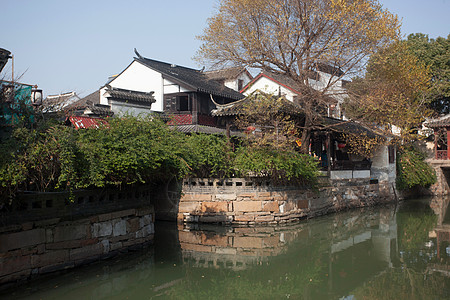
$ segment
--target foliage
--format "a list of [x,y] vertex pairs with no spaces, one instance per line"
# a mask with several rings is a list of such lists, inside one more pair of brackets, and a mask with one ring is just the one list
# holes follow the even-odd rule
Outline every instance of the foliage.
[[252,147],[240,147],[236,154],[235,164],[236,172],[242,176],[247,176],[251,175],[259,177],[266,177],[270,178],[276,183],[284,184],[289,183],[315,183],[318,176],[318,162],[313,157],[293,151],[270,148]]
[[[122,118],[113,118],[108,120],[108,125],[95,129],[76,129],[65,126],[46,123],[34,129],[19,127],[14,130],[11,136],[0,144],[1,155],[0,160],[0,194],[3,199],[10,199],[17,190],[44,191],[69,190],[92,187],[119,186],[134,184],[163,182],[175,176],[179,178],[189,175],[199,177],[228,177],[238,174],[237,169],[241,171],[242,155],[251,151],[245,147],[239,148],[240,160],[236,159],[230,143],[224,136],[197,134],[189,136],[168,128],[162,121],[156,118],[127,116]],[[315,163],[295,153],[276,153],[274,149],[268,152],[272,156],[269,170],[271,175],[313,181],[315,177]],[[264,166],[247,166],[246,172],[260,172]]]
[[436,112],[440,114],[446,114],[450,113],[450,40],[450,34],[447,38],[439,37],[436,39],[429,39],[427,35],[420,33],[410,34],[405,42],[407,45],[409,50],[422,62],[430,67],[431,75],[431,85],[426,97],[431,100],[430,107]]
[[398,152],[397,163],[397,187],[400,189],[406,189],[411,188],[417,186],[428,187],[436,182],[437,178],[435,172],[425,161],[425,154],[411,147],[409,148],[405,148]]
[[276,149],[292,149],[298,134],[297,131],[298,123],[294,115],[298,115],[299,109],[287,100],[281,97],[276,97],[270,94],[266,94],[259,91],[247,97],[247,99],[251,99],[241,107],[239,116],[236,119],[235,124],[246,133],[246,142],[253,147],[270,147]]
[[190,165],[192,168],[190,174],[200,178],[209,177],[230,177],[233,173],[233,164],[234,154],[231,145],[224,136],[201,134],[194,134],[188,138],[186,146],[190,149]]
[[[287,76],[296,83],[295,88],[302,94],[297,100],[306,114],[302,140],[308,141],[311,126],[315,124],[317,113],[334,99],[328,96],[335,94],[341,94],[342,90],[334,89],[335,83],[344,76],[351,76],[362,69],[368,57],[398,39],[400,24],[396,16],[385,10],[377,0],[301,0],[260,0],[256,1],[240,0],[220,0],[217,14],[208,20],[208,25],[203,34],[198,37],[203,43],[197,54],[197,60],[213,66],[222,65],[236,65],[254,68]],[[324,66],[329,66],[333,71],[329,80],[323,82],[324,88],[317,92],[312,86],[311,74]],[[302,151],[306,154],[308,143],[303,142]]]
[[430,80],[429,69],[412,54],[404,43],[399,42],[394,44],[387,49],[379,52],[371,57],[365,78],[355,78],[349,86],[349,93],[350,97],[345,108],[347,116],[372,127],[376,126],[376,130],[382,130],[387,134],[392,133],[393,124],[399,129],[400,139],[404,141],[408,141],[416,136],[417,129],[426,117],[430,115],[430,111],[427,106],[429,102],[426,96]]
[[343,133],[340,138],[345,141],[348,148],[348,152],[354,154],[361,156],[365,158],[372,158],[377,150],[380,146],[386,143],[385,139],[378,135],[374,135],[370,136],[365,133],[360,133],[356,134],[352,133]]

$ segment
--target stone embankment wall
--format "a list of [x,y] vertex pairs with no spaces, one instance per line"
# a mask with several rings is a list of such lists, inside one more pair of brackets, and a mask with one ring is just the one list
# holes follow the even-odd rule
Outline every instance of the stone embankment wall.
[[[45,206],[32,204],[34,203],[48,203],[48,194],[30,195],[21,201],[26,210],[22,212],[23,218],[10,218],[19,212],[2,213],[0,220],[3,224],[8,223],[0,228],[0,284],[24,280],[33,276],[70,268],[115,255],[120,252],[133,248],[141,247],[153,241],[154,233],[154,210],[149,201],[150,194],[141,189],[137,189],[134,193],[118,197],[124,191],[80,192],[75,195],[75,202],[65,201],[57,202],[58,197],[51,198],[54,205],[47,209],[54,210],[53,218],[49,218],[47,213],[43,213],[46,218],[38,217],[39,211],[45,210]],[[132,205],[138,208],[127,208]]]
[[182,182],[182,195],[178,207],[177,221],[182,222],[204,222],[250,225],[258,223],[279,224],[290,222],[304,218],[317,216],[350,208],[370,206],[382,203],[387,203],[395,201],[395,192],[391,183],[377,183],[371,184],[369,179],[350,179],[333,181],[331,186],[327,186],[314,190],[306,188],[273,186],[270,182],[244,179],[215,180],[203,179],[189,179]]

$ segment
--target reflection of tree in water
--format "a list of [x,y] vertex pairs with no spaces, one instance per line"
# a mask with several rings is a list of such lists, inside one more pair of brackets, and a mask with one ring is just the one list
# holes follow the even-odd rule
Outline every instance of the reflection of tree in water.
[[402,299],[416,300],[423,299],[448,299],[449,296],[450,278],[435,274],[431,275],[415,271],[409,268],[404,268],[402,269],[389,269],[388,271],[368,282],[363,286],[355,290],[354,293],[356,299],[364,299],[368,300],[373,299],[391,299],[395,300]]
[[[397,214],[399,253],[399,259],[397,266],[389,269],[357,289],[353,292],[357,299],[448,299],[450,294],[450,278],[444,274],[436,271],[433,267],[444,262],[436,256],[437,247],[435,238],[430,238],[429,233],[436,228],[438,216],[434,214],[427,201],[414,201],[402,206]],[[449,269],[448,265],[444,269]]]
[[[400,262],[408,267],[412,267],[422,269],[429,263],[435,259],[435,241],[430,243],[429,233],[436,227],[437,217],[430,207],[428,202],[416,201],[412,203],[408,203],[408,207],[402,207],[397,214],[398,235],[400,256]],[[428,247],[424,246],[429,243]]]

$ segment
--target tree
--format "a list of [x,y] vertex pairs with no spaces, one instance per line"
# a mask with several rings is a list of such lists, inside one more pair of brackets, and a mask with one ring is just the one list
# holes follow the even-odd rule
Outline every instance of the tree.
[[398,41],[386,49],[380,51],[371,57],[368,65],[366,75],[362,78],[356,78],[348,86],[349,98],[345,106],[346,114],[351,118],[356,119],[378,131],[382,131],[386,134],[392,134],[392,129],[395,124],[400,135],[399,140],[403,142],[416,138],[417,129],[430,113],[428,106],[430,99],[426,97],[430,81],[430,69],[409,51],[407,44]]
[[247,102],[239,106],[239,115],[235,121],[236,126],[245,132],[247,144],[251,147],[256,148],[269,147],[275,149],[288,149],[292,150],[298,137],[296,128],[298,123],[298,117],[300,114],[300,110],[286,99],[262,92],[258,92],[248,96]]
[[[361,71],[368,57],[373,53],[385,47],[398,38],[400,24],[396,16],[386,10],[375,0],[221,0],[217,14],[209,19],[207,27],[199,38],[203,43],[197,55],[198,60],[214,66],[235,65],[261,69],[287,76],[297,83],[296,88],[302,93],[297,102],[305,112],[305,121],[302,136],[302,150],[306,153],[311,128],[316,124],[320,111],[331,101],[329,96],[334,93],[333,85],[344,76],[350,76]],[[309,80],[313,72],[324,66],[331,67],[332,75],[320,91],[313,90]]]
[[430,107],[437,113],[442,114],[446,114],[450,113],[450,40],[450,34],[447,38],[439,37],[436,39],[429,39],[428,35],[421,33],[417,33],[415,34],[410,34],[405,42],[412,53],[422,62],[430,67],[431,75],[431,84],[427,96],[430,100]]

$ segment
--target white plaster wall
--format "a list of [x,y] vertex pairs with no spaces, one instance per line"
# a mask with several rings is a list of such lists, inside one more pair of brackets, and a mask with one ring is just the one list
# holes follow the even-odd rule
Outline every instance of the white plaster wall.
[[262,76],[250,87],[244,92],[244,95],[248,95],[257,90],[260,90],[264,92],[276,95],[278,95],[279,91],[281,91],[281,93],[287,100],[292,101],[297,94],[286,88],[267,78],[263,76]]
[[378,179],[380,181],[384,181],[395,182],[396,178],[396,166],[395,161],[391,164],[389,163],[389,159],[388,146],[381,146],[375,153],[374,157],[372,159],[372,169],[371,176]]
[[[163,96],[164,94],[163,79],[161,74],[145,66],[137,61],[133,61],[125,70],[109,83],[113,87],[144,92],[154,92],[154,95],[156,102],[152,104],[151,109],[153,111],[163,111]],[[104,92],[101,91],[101,98],[100,103],[104,105],[105,100],[102,100]]]
[[239,91],[238,88],[238,80],[243,80],[243,83],[242,88],[246,86],[251,80],[251,79],[247,74],[246,72],[242,72],[237,78],[230,80],[225,81],[224,85],[227,87],[237,91]]
[[123,103],[117,102],[112,101],[110,104],[111,105],[111,109],[114,111],[115,115],[116,116],[131,115],[135,116],[152,113],[152,111],[145,107],[137,106],[136,105],[132,106],[128,104],[124,105]]
[[164,79],[164,94],[176,93],[183,92],[188,92],[193,90],[189,90],[182,87],[178,84],[171,81],[167,79]]

